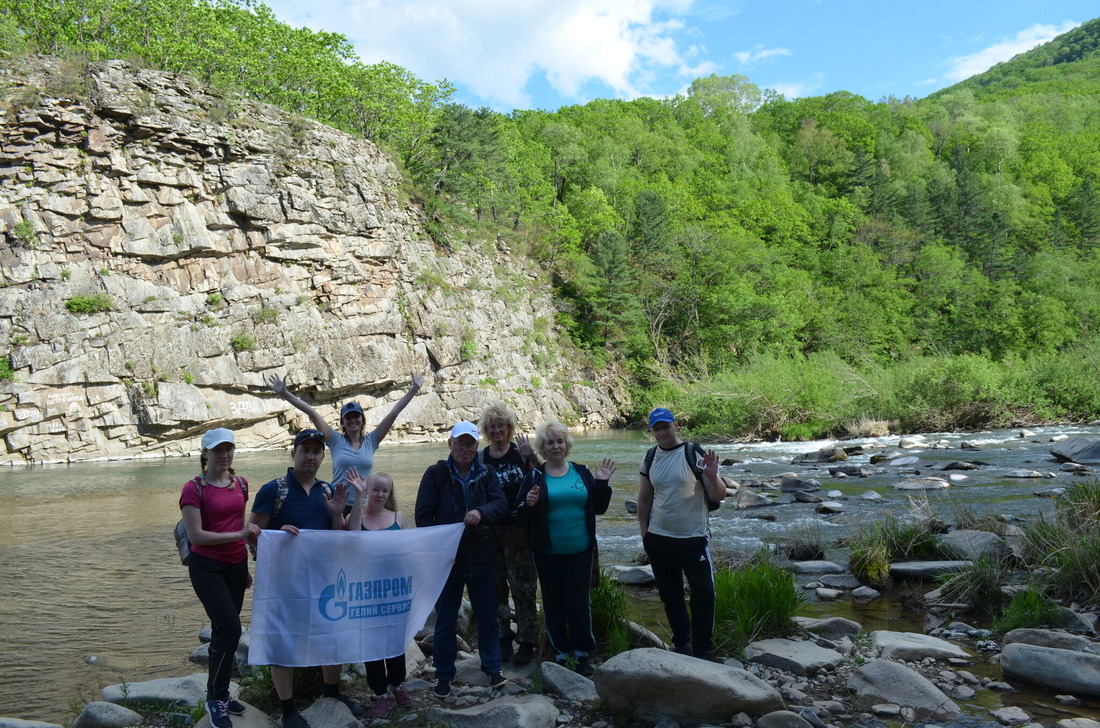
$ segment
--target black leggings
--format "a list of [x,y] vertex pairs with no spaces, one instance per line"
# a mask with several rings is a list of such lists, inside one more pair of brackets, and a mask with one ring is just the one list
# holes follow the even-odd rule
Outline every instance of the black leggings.
[[385,695],[390,685],[397,687],[405,681],[406,675],[406,669],[405,654],[394,657],[365,663],[367,682],[372,691],[377,695]]
[[588,549],[579,553],[566,555],[543,552],[533,552],[534,559],[542,591],[544,613],[547,635],[556,656],[573,656],[575,652],[587,653],[595,649],[590,608],[590,587],[592,575],[593,549]]
[[205,557],[192,553],[189,562],[189,572],[192,585],[211,622],[211,641],[209,645],[209,662],[207,692],[207,700],[227,700],[230,696],[229,690],[235,655],[242,631],[240,617],[248,575],[247,559],[232,564]]

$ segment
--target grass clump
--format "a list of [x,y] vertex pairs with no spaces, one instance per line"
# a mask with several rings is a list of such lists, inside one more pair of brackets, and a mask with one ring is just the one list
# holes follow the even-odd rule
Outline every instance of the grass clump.
[[5,356],[5,357],[0,358],[0,381],[15,381],[15,376],[14,371],[11,365],[9,357]]
[[1056,500],[1054,516],[1042,518],[1025,526],[1022,542],[1024,559],[1029,568],[1037,575],[1038,583],[1054,597],[1094,605],[1100,603],[1100,482],[1094,480],[1074,485]]
[[78,314],[88,314],[104,312],[112,310],[113,304],[111,297],[106,294],[101,293],[88,296],[84,295],[77,295],[72,297],[66,301],[65,306],[70,312]]
[[230,342],[233,349],[238,352],[250,350],[255,347],[255,341],[251,336],[244,334],[240,334],[233,337]]
[[949,602],[969,603],[976,613],[989,616],[997,614],[1006,602],[1006,597],[1003,587],[1012,576],[1012,569],[1003,561],[983,554],[969,566],[953,574],[944,577],[940,587],[942,598]]
[[628,618],[629,596],[624,588],[601,571],[598,585],[590,590],[590,606],[592,617],[593,631],[597,639],[605,648],[607,657],[632,649],[632,641],[627,624]]
[[757,639],[789,633],[793,626],[792,620],[805,595],[796,587],[793,575],[779,566],[769,554],[762,554],[737,569],[727,565],[720,566],[715,573],[715,610],[716,618],[715,641],[716,649],[735,655],[740,654],[746,645]]
[[779,551],[785,554],[787,558],[793,561],[819,560],[825,558],[825,542],[820,522],[816,520],[790,527],[787,531],[783,540],[779,545]]
[[266,307],[261,307],[260,311],[255,315],[254,320],[257,323],[271,323],[276,322],[279,318],[278,310],[272,308]]
[[1062,608],[1051,598],[1033,586],[1015,594],[1004,608],[1000,617],[993,623],[993,632],[1002,635],[1014,629],[1026,628],[1057,627],[1063,626],[1064,620]]

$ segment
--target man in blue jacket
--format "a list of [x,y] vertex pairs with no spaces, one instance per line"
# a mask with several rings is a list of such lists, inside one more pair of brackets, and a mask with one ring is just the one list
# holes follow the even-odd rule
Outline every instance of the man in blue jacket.
[[415,522],[417,527],[462,523],[466,526],[448,579],[435,605],[436,617],[433,647],[433,663],[436,675],[434,693],[441,698],[450,694],[450,685],[454,678],[457,647],[456,625],[464,588],[468,589],[469,597],[478,625],[478,645],[482,669],[488,676],[493,689],[502,686],[506,681],[501,671],[502,663],[497,618],[495,558],[495,542],[489,526],[507,516],[508,507],[496,473],[477,461],[478,429],[472,422],[461,421],[452,428],[448,442],[450,456],[427,469],[419,487],[415,509]]

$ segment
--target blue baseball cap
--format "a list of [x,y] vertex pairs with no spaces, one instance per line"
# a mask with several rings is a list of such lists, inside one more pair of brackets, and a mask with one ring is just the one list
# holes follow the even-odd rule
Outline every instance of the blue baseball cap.
[[343,418],[350,413],[355,412],[363,416],[364,412],[363,409],[358,402],[353,401],[351,402],[345,403],[341,409],[340,417]]
[[670,410],[665,408],[656,408],[649,414],[649,428],[652,429],[656,424],[664,422],[673,423],[675,422],[675,418]]
[[308,441],[315,441],[320,443],[324,448],[325,442],[325,437],[323,433],[316,429],[306,429],[297,433],[294,442],[294,447]]

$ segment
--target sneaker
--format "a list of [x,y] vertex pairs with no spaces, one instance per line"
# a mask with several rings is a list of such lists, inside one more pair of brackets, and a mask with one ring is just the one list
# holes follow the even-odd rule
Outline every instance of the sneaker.
[[227,701],[221,700],[208,700],[206,703],[206,710],[210,718],[211,724],[216,728],[232,728],[232,721],[229,715],[228,710]]
[[450,682],[447,680],[439,678],[438,677],[432,690],[437,697],[444,698],[450,695]]
[[230,715],[243,715],[246,711],[246,706],[242,703],[235,699],[230,698],[227,702],[227,710]]
[[520,644],[519,648],[514,657],[513,664],[518,667],[523,667],[527,665],[533,660],[534,654],[534,647],[529,644]]
[[412,708],[413,703],[411,698],[404,683],[393,689],[396,705],[402,708]]
[[490,687],[493,689],[498,689],[508,682],[508,680],[500,671],[489,676]]
[[576,659],[576,673],[587,678],[591,678],[594,674],[594,670],[589,661],[588,656],[578,656]]
[[346,705],[356,719],[366,716],[366,708],[356,701],[342,694],[338,694],[335,698]]
[[379,718],[385,717],[389,711],[388,698],[386,695],[378,695],[380,696],[375,696],[372,708],[372,713],[374,717]]
[[284,715],[282,719],[282,728],[312,728],[304,717],[301,712],[296,712],[290,715]]

